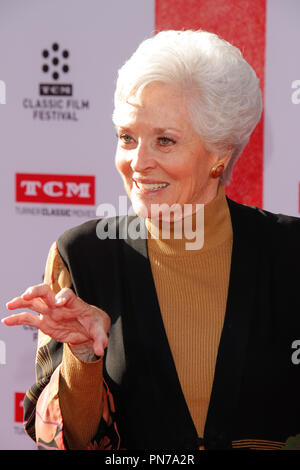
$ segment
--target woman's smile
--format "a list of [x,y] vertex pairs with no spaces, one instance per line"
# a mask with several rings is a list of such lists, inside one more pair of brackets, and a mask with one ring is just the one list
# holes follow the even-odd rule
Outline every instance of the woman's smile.
[[164,182],[138,181],[140,180],[133,179],[137,192],[140,192],[144,194],[152,193],[156,193],[165,189],[169,186],[169,184]]

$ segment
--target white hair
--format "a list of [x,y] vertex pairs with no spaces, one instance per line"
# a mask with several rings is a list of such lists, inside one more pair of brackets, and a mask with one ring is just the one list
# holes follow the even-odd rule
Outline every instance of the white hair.
[[125,101],[132,95],[140,92],[148,84],[156,81],[173,84],[183,90],[190,98],[189,114],[195,131],[199,134],[208,150],[216,152],[222,157],[230,152],[232,154],[229,164],[221,177],[222,181],[226,184],[230,182],[233,166],[249,139],[252,132],[260,120],[262,109],[262,99],[257,76],[252,68],[243,57],[239,49],[212,33],[200,30],[173,31],[173,30],[160,32],[151,38],[144,40],[130,58],[119,70],[115,93],[115,107],[119,101]]

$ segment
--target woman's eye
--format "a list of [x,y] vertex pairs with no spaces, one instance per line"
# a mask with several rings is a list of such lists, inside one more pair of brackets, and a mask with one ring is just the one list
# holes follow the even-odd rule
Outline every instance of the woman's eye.
[[163,146],[167,146],[171,144],[175,144],[175,141],[173,139],[163,136],[164,137],[159,137],[158,140],[159,144]]
[[131,143],[133,139],[132,138],[129,134],[121,134],[119,137],[122,142],[127,143]]

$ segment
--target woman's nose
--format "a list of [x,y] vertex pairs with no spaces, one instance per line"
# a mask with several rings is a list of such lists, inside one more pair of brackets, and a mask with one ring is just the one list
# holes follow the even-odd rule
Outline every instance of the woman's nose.
[[147,144],[141,143],[139,143],[139,144],[136,148],[131,150],[132,154],[131,155],[131,160],[130,165],[133,171],[136,172],[141,172],[154,167],[155,165],[155,161],[153,157],[153,155],[151,151],[152,150],[147,147]]

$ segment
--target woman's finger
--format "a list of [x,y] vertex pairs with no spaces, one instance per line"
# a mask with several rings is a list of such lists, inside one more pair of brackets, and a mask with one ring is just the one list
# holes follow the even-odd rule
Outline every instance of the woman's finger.
[[33,300],[29,301],[22,299],[22,297],[18,297],[7,303],[6,306],[9,310],[13,310],[23,308],[21,309],[27,308],[36,312],[36,313],[46,315],[49,311],[49,307],[39,298],[34,298]]
[[55,304],[55,306],[61,306],[65,305],[69,302],[74,300],[78,298],[77,297],[73,291],[69,288],[63,288],[57,293],[54,300]]
[[37,328],[39,328],[41,320],[40,320],[39,316],[36,315],[28,312],[21,312],[23,313],[14,314],[9,316],[2,319],[1,318],[1,322],[7,326],[11,326],[26,325]]
[[18,308],[22,308],[24,304],[24,302],[22,298],[20,297],[16,297],[6,303],[6,307],[11,310]]
[[104,352],[108,344],[108,339],[106,336],[102,335],[101,337],[96,337],[94,340],[93,347],[94,353],[98,356],[103,356],[104,354]]
[[27,289],[26,290],[21,296],[22,299],[27,301],[31,300],[35,298],[40,298],[50,307],[54,307],[55,305],[55,294],[51,289],[49,285],[45,284],[40,284],[38,285],[32,286]]

